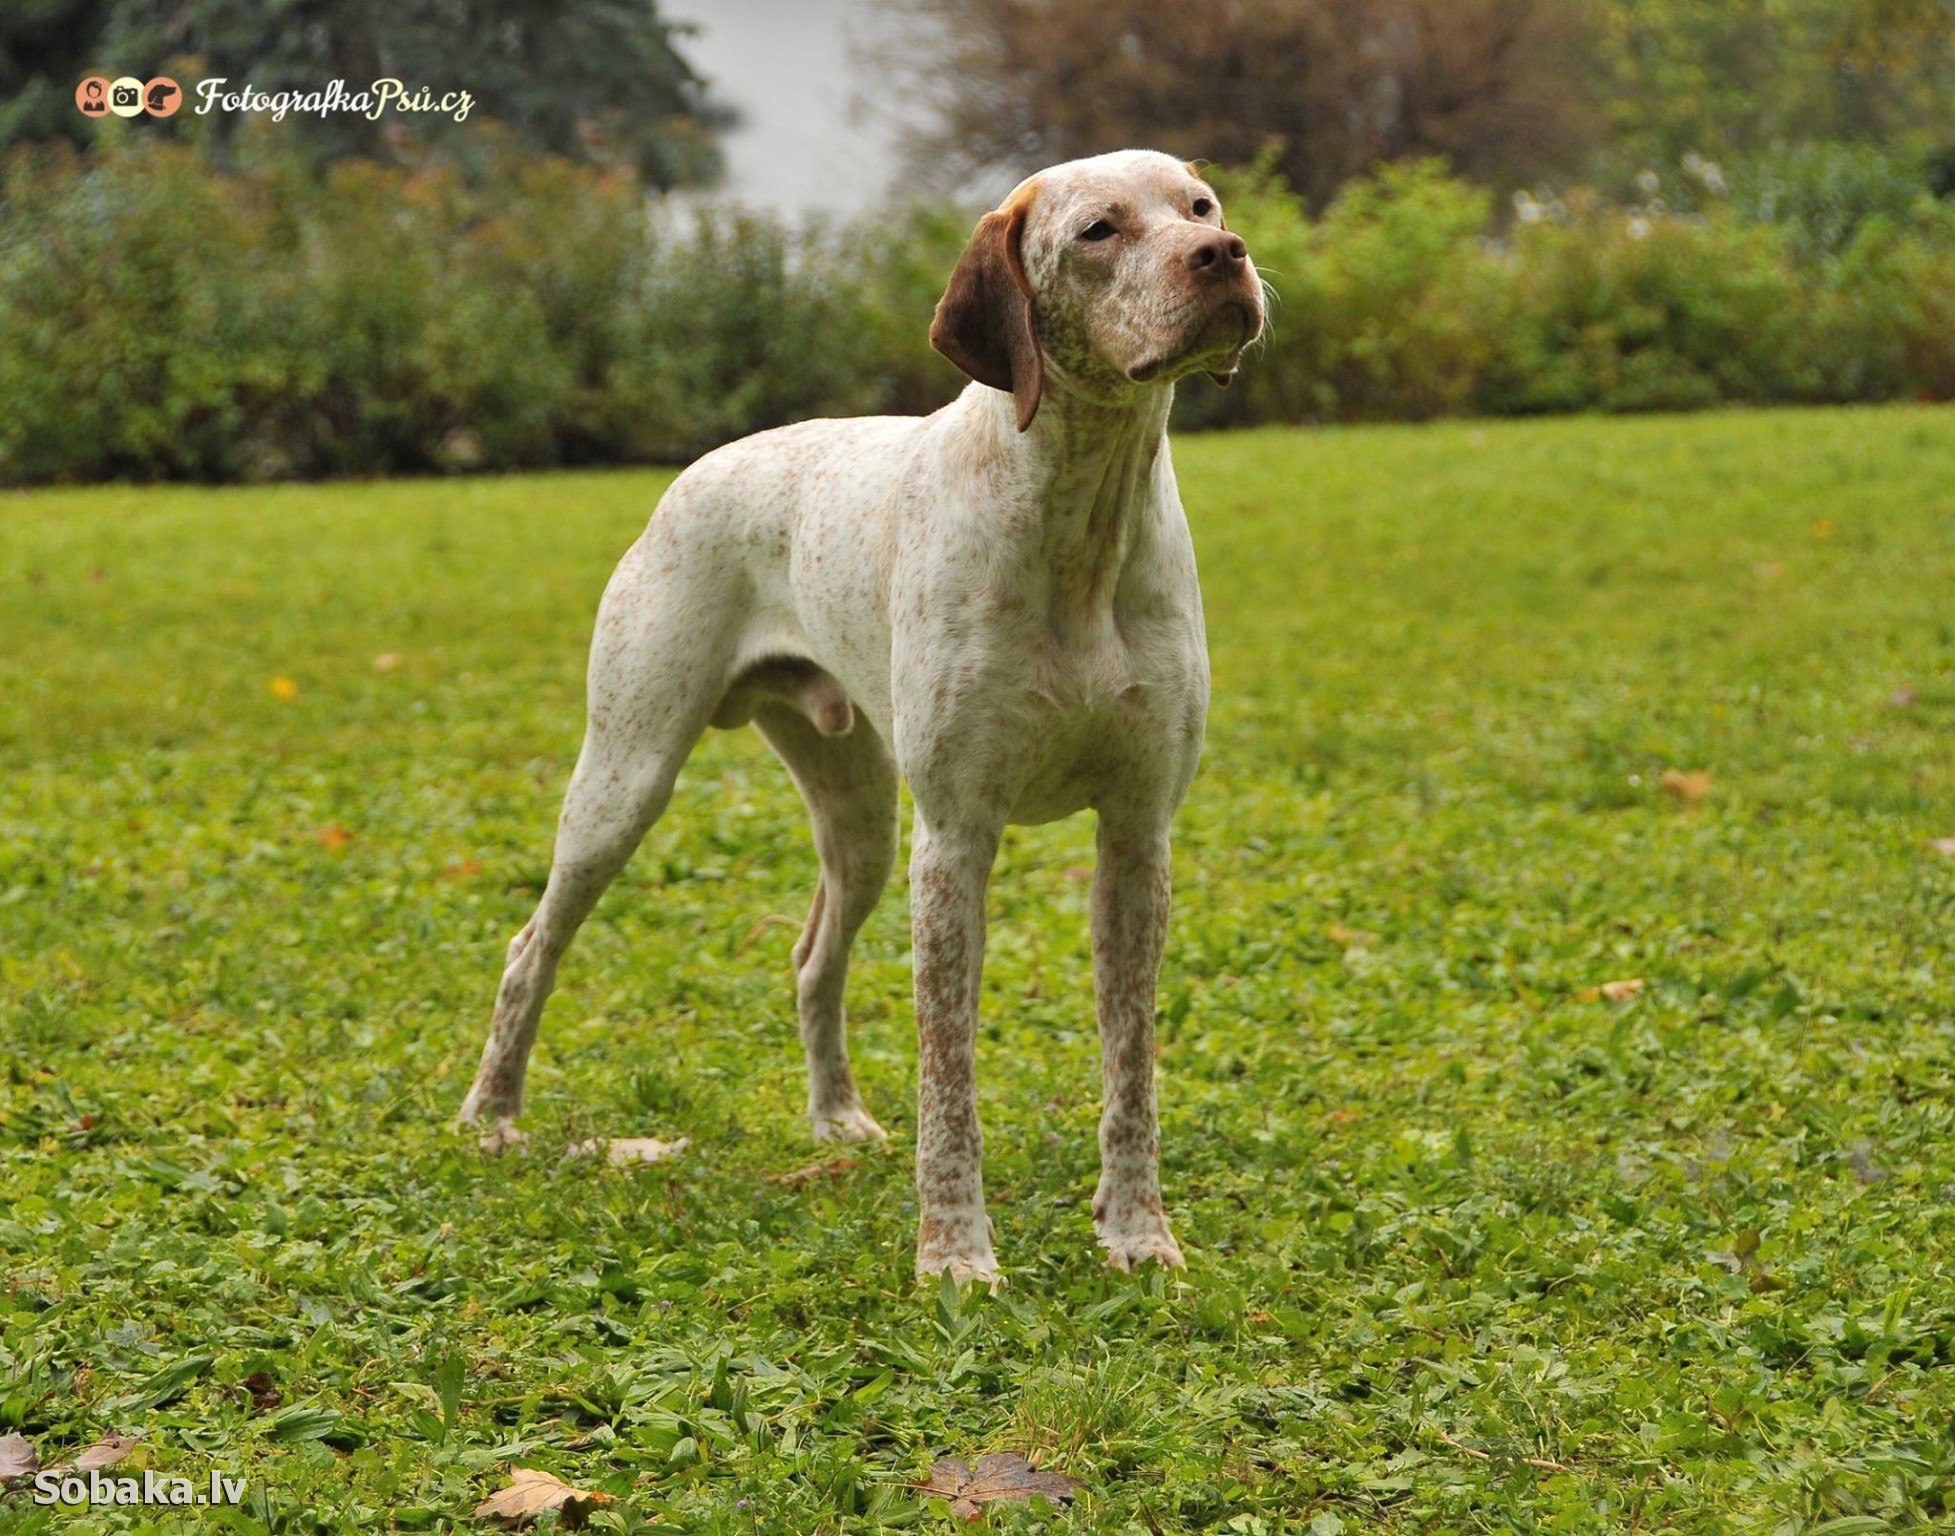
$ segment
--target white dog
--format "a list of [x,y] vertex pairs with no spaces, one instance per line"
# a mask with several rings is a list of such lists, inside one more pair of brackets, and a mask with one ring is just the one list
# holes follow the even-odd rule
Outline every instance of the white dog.
[[916,808],[910,871],[919,1052],[917,1272],[998,1281],[983,1193],[974,1065],[987,882],[1005,825],[1049,822],[1090,806],[1098,818],[1091,923],[1104,1084],[1095,1226],[1114,1266],[1183,1263],[1159,1196],[1153,999],[1170,903],[1169,824],[1198,763],[1209,685],[1200,589],[1165,435],[1174,380],[1200,370],[1224,382],[1263,327],[1262,284],[1199,172],[1169,155],[1135,150],[1067,163],[1030,177],[979,223],[936,312],[931,342],[977,382],[931,417],[812,421],[759,434],[706,455],[677,478],[607,586],[590,654],[588,731],[563,806],[550,879],[535,914],[511,944],[485,1052],[461,1115],[499,1145],[521,1107],[525,1066],[558,965],[579,926],[666,806],[676,777],[704,728],[755,723],[794,775],[812,817],[821,875],[794,956],[814,1137],[859,1141],[885,1134],[861,1104],[845,1050],[843,992],[851,942],[885,886],[899,842],[898,780],[910,784]]

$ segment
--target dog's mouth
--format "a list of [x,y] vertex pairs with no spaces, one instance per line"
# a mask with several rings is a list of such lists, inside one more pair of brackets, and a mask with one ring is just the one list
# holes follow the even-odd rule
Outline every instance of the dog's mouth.
[[1243,298],[1228,298],[1216,306],[1202,322],[1188,345],[1128,368],[1127,377],[1135,383],[1151,383],[1167,377],[1178,377],[1200,371],[1221,379],[1233,374],[1243,353],[1254,343],[1261,331],[1260,318]]

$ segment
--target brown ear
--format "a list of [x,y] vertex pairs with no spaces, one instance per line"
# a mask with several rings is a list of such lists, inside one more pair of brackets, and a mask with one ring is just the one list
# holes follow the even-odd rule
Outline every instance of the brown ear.
[[936,310],[930,334],[931,345],[977,382],[1013,394],[1019,432],[1028,429],[1037,413],[1042,395],[1043,365],[1037,338],[1033,296],[1020,257],[1020,237],[1030,199],[1021,198],[983,217],[956,266]]

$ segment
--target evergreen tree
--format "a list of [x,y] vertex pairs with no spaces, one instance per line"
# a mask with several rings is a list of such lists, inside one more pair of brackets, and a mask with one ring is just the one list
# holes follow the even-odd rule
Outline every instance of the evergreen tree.
[[337,79],[355,91],[389,76],[437,94],[466,89],[475,99],[470,121],[459,125],[438,114],[387,114],[378,122],[350,113],[289,115],[285,130],[311,156],[323,160],[349,155],[390,156],[399,146],[444,138],[460,144],[485,118],[497,120],[530,147],[599,162],[627,163],[658,188],[709,181],[719,168],[715,135],[729,120],[676,46],[683,30],[660,18],[656,0],[17,0],[0,19],[1,143],[56,136],[87,137],[71,97],[83,73],[170,75],[186,90],[185,110],[156,128],[208,134],[220,148],[253,120],[240,114],[195,115],[196,82],[223,76],[229,90],[317,92]]

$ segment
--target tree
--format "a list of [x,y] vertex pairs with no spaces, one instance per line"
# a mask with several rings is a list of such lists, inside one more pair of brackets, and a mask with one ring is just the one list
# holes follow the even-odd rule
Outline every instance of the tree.
[[934,114],[938,127],[915,143],[915,168],[940,182],[1138,144],[1216,160],[1246,161],[1277,141],[1279,170],[1314,205],[1379,159],[1441,154],[1470,176],[1510,184],[1580,163],[1592,128],[1584,60],[1584,17],[1577,0],[1093,0],[889,0],[911,23],[886,54],[901,71],[904,91]]
[[[470,122],[458,124],[438,114],[389,114],[378,122],[350,113],[287,115],[285,129],[319,160],[356,154],[386,157],[402,144],[442,138],[459,144],[488,117],[500,122],[530,147],[603,162],[629,163],[657,188],[709,180],[719,169],[715,135],[729,120],[677,49],[677,28],[661,19],[655,0],[200,0],[20,0],[0,29],[0,50],[18,33],[19,71],[37,100],[53,91],[69,111],[50,127],[43,114],[20,112],[13,137],[83,136],[71,93],[85,71],[177,77],[194,103],[194,82],[224,76],[231,91],[248,85],[266,93],[320,91],[336,79],[355,91],[387,76],[440,93],[465,89],[476,99]],[[251,120],[238,113],[195,117],[191,103],[157,129],[208,133],[222,146]],[[31,33],[22,16],[60,12],[59,27],[44,19]]]
[[1686,151],[1720,159],[1832,140],[1946,139],[1955,123],[1955,0],[1594,0],[1602,111],[1609,125],[1610,160],[1619,169],[1676,164]]
[[0,10],[0,145],[65,138],[83,143],[89,123],[75,107],[75,88],[95,65],[94,48],[109,19],[109,0],[14,0]]

